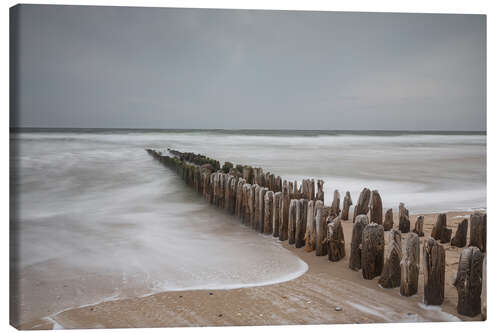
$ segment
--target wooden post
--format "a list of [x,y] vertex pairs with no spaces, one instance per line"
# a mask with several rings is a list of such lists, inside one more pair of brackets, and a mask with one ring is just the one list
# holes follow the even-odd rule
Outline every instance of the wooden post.
[[373,190],[371,194],[370,213],[370,220],[375,223],[381,225],[383,224],[382,215],[382,200],[380,195],[377,190]]
[[337,190],[335,190],[334,193],[334,197],[332,202],[331,211],[331,216],[335,217],[339,216],[340,212],[340,192]]
[[355,210],[353,218],[354,219],[359,215],[367,215],[369,211],[369,205],[371,193],[370,189],[364,188],[361,192],[359,196],[358,201],[355,207]]
[[401,238],[401,231],[392,229],[389,236],[388,257],[386,258],[381,276],[379,280],[379,285],[385,288],[394,288],[400,286],[401,278],[401,259],[402,255]]
[[402,233],[406,233],[410,232],[410,225],[409,214],[408,210],[404,205],[404,203],[400,203],[399,208],[399,229]]
[[486,252],[486,214],[477,212],[476,212],[471,215],[470,237],[470,241],[469,246],[475,246],[479,248],[482,252]]
[[296,224],[295,247],[300,248],[305,245],[305,239],[307,220],[307,210],[308,200],[304,199],[300,199],[297,203],[296,214]]
[[[344,220],[348,220],[349,218],[349,211],[350,207],[352,204],[351,196],[349,191],[347,191],[344,197],[343,204],[343,208],[341,214],[341,219]],[[354,217],[353,220],[354,222]]]
[[327,242],[326,238],[327,234],[326,221],[326,216],[323,210],[323,203],[321,200],[317,200],[315,204],[315,211],[316,233],[316,244],[315,248],[316,252],[316,256],[323,256],[327,254]]
[[412,232],[416,233],[419,237],[423,237],[424,235],[423,226],[424,228],[424,216],[418,216],[416,221],[415,224],[414,228]]
[[328,234],[327,232],[328,250],[328,259],[334,262],[338,261],[345,257],[346,253],[345,250],[345,246],[344,235],[342,226],[340,216],[333,218],[333,216],[329,216],[327,220]]
[[468,227],[468,221],[467,219],[463,219],[458,225],[455,235],[452,239],[451,241],[451,245],[453,246],[460,247],[460,248],[466,246],[467,235]]
[[482,283],[481,304],[481,316],[482,320],[486,320],[487,318],[487,297],[486,286],[487,282],[486,273],[486,262],[487,258],[485,253],[483,258],[482,275]]
[[279,237],[280,223],[281,206],[282,196],[282,192],[278,192],[274,194],[273,205],[273,210],[272,219],[273,219],[272,223],[273,227],[273,237]]
[[288,236],[288,217],[290,200],[289,193],[289,188],[287,180],[283,181],[282,189],[283,189],[282,195],[281,208],[280,221],[280,225],[279,240],[282,241],[287,240]]
[[260,188],[259,197],[259,213],[260,213],[258,221],[258,228],[257,230],[262,233],[264,232],[264,228],[265,210],[265,194],[268,190],[268,188],[266,187],[262,187]]
[[255,203],[254,203],[256,199],[256,190],[258,186],[259,185],[253,184],[252,184],[250,188],[250,191],[248,199],[250,200],[248,200],[249,214],[250,212],[249,219],[249,226],[253,228],[254,224],[255,214]]
[[403,296],[411,296],[418,292],[418,287],[419,265],[419,239],[417,234],[413,233],[409,233],[406,237],[404,244],[403,251],[403,255],[401,263],[401,277],[400,294]]
[[273,204],[274,192],[268,190],[265,194],[264,202],[265,200],[264,209],[264,225],[263,232],[266,234],[272,234],[273,232]]
[[[260,193],[262,188],[260,185],[256,184],[255,190],[254,205],[254,218],[252,226],[254,230],[258,230],[259,226],[258,226],[260,215]],[[256,170],[254,167],[254,172],[256,172]]]
[[438,242],[431,237],[424,240],[423,249],[423,262],[424,284],[424,303],[427,305],[441,305],[444,300],[445,276],[445,251],[442,245],[438,244]]
[[320,200],[320,201],[324,202],[324,193],[323,189],[324,181],[319,179],[317,181],[317,189],[316,200]]
[[243,189],[241,199],[241,213],[243,216],[243,223],[246,225],[250,225],[250,221],[251,210],[249,205],[250,201],[250,197],[252,193],[252,185],[248,183],[245,182],[245,184],[243,184]]
[[243,178],[239,178],[237,182],[236,193],[235,213],[236,216],[241,217],[242,217],[243,214],[242,209],[242,203],[244,194],[243,193],[243,187],[246,182]]
[[457,312],[463,315],[472,317],[481,313],[482,274],[483,256],[480,249],[474,246],[463,249],[460,256],[457,274],[453,285],[457,288],[458,297]]
[[361,261],[361,265],[363,278],[371,280],[382,273],[384,262],[384,247],[385,247],[383,226],[374,223],[369,223],[364,229],[362,234]]
[[431,232],[431,237],[435,239],[436,240],[440,240],[442,236],[443,232],[447,225],[447,219],[446,214],[439,214]]
[[358,215],[355,220],[355,222],[352,231],[351,243],[349,263],[349,267],[354,270],[359,270],[361,267],[361,251],[362,239],[363,231],[368,224],[368,217],[365,215]]
[[293,198],[290,202],[288,218],[288,238],[289,244],[295,244],[296,224],[297,200]]
[[227,204],[228,202],[228,210],[230,214],[234,215],[235,213],[236,204],[237,188],[237,178],[233,176],[230,176],[229,179],[228,183],[229,183],[228,189],[229,193],[228,198]]
[[315,202],[314,200],[310,200],[308,201],[307,212],[307,220],[305,240],[305,251],[307,252],[311,252],[315,250],[316,242],[316,225],[314,211],[315,213]]
[[444,229],[441,235],[441,243],[449,243],[451,239],[452,231],[452,229],[450,228],[444,228]]
[[383,223],[384,229],[384,231],[388,231],[392,229],[394,224],[393,216],[393,212],[392,208],[391,208],[386,211],[384,219],[384,225]]

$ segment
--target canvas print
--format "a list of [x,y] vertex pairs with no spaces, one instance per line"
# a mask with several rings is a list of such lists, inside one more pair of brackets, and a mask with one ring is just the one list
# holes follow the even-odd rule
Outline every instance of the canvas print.
[[480,321],[487,319],[486,165],[486,16],[474,14],[432,14],[77,6],[21,4],[10,8],[10,171],[10,321],[14,327],[27,330],[91,328],[348,324],[415,322]]

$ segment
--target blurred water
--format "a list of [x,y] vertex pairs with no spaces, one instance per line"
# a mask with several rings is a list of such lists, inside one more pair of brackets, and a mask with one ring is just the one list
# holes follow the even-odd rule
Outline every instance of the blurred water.
[[212,288],[227,288],[275,283],[299,276],[307,270],[307,265],[284,249],[278,242],[244,227],[234,218],[209,205],[181,182],[177,175],[156,162],[145,152],[143,148],[170,148],[201,153],[220,160],[262,167],[289,180],[311,177],[325,179],[327,205],[331,203],[334,189],[350,190],[354,202],[363,186],[379,190],[385,208],[396,207],[399,202],[405,202],[411,213],[481,208],[486,207],[486,138],[484,134],[409,133],[377,132],[355,133],[342,132],[202,131],[133,131],[66,130],[57,132],[33,131],[11,134],[16,151],[15,203],[18,209],[14,223],[16,235],[13,244],[16,248],[14,261],[19,273],[20,284],[19,305],[27,317],[99,301],[105,298],[135,296],[166,290]]

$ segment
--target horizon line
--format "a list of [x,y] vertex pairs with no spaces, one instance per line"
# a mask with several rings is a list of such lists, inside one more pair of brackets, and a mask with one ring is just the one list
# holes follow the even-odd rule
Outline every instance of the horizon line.
[[34,126],[12,127],[11,125],[10,130],[27,129],[37,129],[60,130],[70,130],[75,129],[82,130],[86,129],[107,130],[187,130],[210,131],[333,131],[356,132],[370,131],[375,132],[479,132],[486,133],[488,130],[472,130],[458,129],[454,130],[444,129],[306,129],[284,128],[269,129],[245,128],[162,128],[144,127],[140,128],[124,127],[38,127]]

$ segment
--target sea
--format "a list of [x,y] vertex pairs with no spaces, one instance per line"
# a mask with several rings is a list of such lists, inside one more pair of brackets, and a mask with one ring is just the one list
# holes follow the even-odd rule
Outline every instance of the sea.
[[272,130],[167,130],[109,129],[11,129],[11,272],[14,279],[12,301],[20,323],[50,315],[64,310],[108,300],[147,295],[167,290],[224,289],[271,284],[294,279],[307,271],[308,266],[271,237],[256,233],[225,212],[211,206],[184,184],[175,173],[151,158],[144,148],[165,149],[169,148],[203,154],[223,162],[261,167],[287,180],[320,179],[325,180],[325,202],[330,205],[336,188],[343,195],[349,190],[354,203],[363,187],[379,191],[385,209],[396,208],[403,201],[411,214],[486,209],[486,132],[334,131]]

